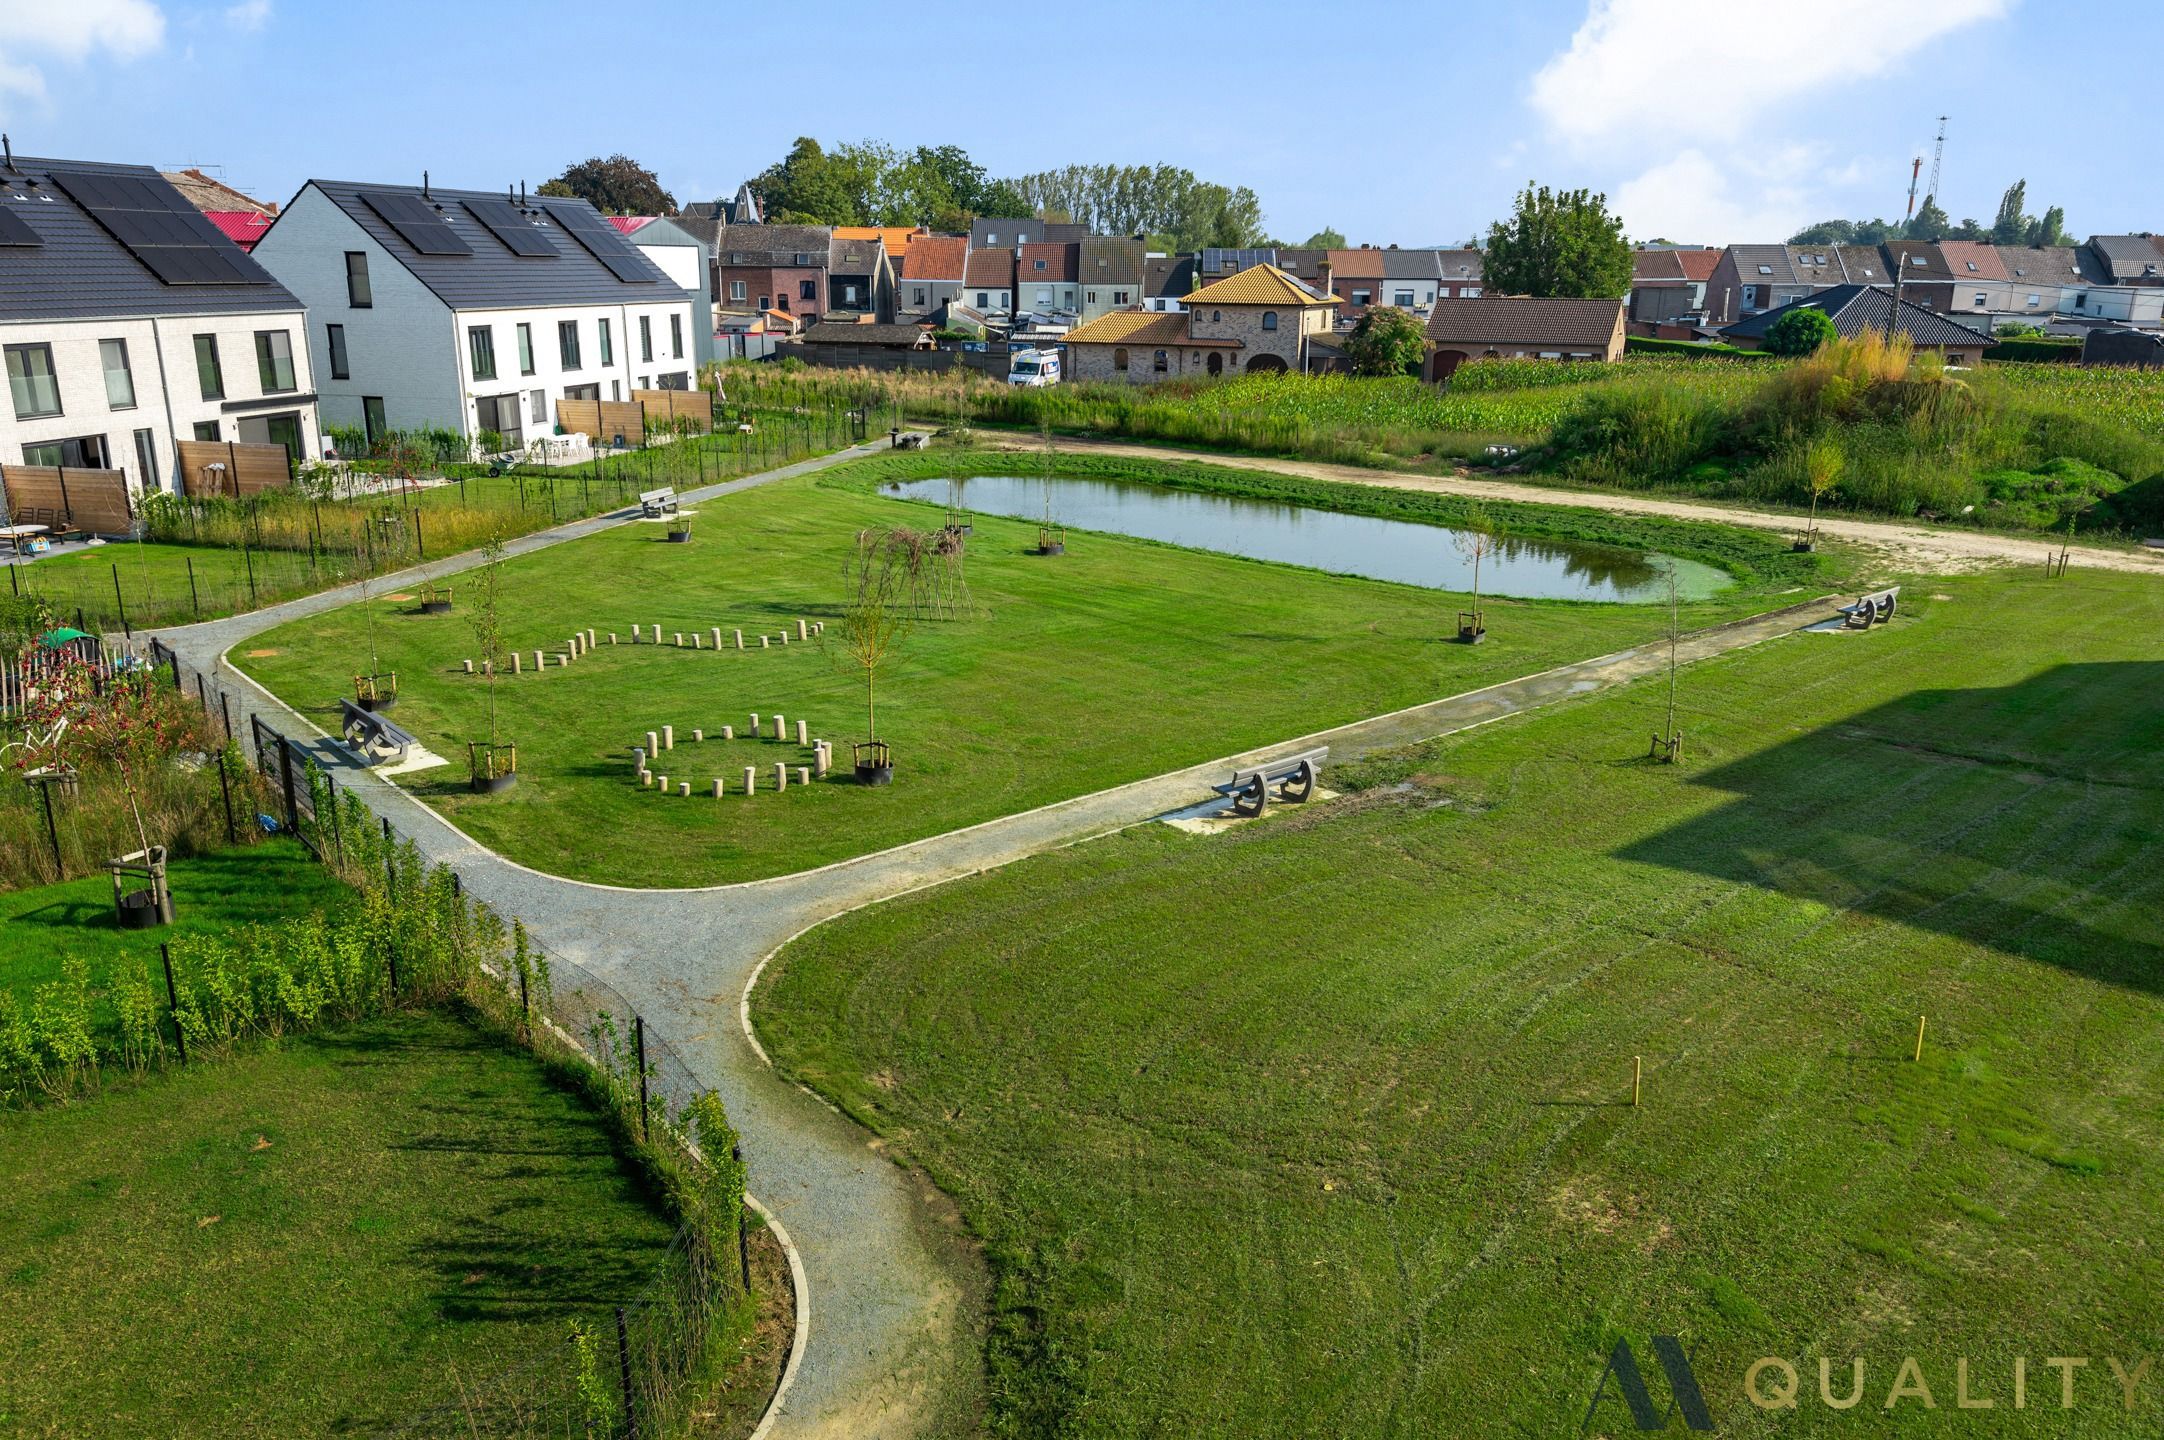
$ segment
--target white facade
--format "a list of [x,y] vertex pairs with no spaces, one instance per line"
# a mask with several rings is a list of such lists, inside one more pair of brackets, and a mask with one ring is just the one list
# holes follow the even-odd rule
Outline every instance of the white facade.
[[[132,491],[175,487],[178,463],[177,438],[253,442],[284,441],[300,461],[321,453],[304,314],[288,311],[212,315],[20,322],[0,326],[0,347],[43,347],[50,357],[58,413],[23,413],[47,408],[42,400],[13,394],[0,414],[0,463],[93,464],[126,472]],[[198,372],[197,337],[214,346],[215,362],[207,378]],[[270,366],[259,365],[259,334],[268,338]],[[109,354],[117,361],[111,378],[106,363]],[[45,447],[66,447],[58,456]]]
[[[555,432],[555,403],[565,397],[626,400],[634,389],[695,387],[697,360],[693,308],[688,299],[648,304],[592,303],[453,310],[328,197],[309,185],[254,248],[253,256],[309,307],[309,348],[324,425],[409,429],[443,425],[473,438],[494,430],[514,447]],[[365,256],[369,303],[356,305],[348,283],[348,252]],[[477,364],[474,332],[486,333],[493,366]],[[333,327],[346,360],[342,369],[332,362]],[[530,354],[521,351],[520,326],[530,338]],[[575,347],[565,343],[564,326],[576,333]]]

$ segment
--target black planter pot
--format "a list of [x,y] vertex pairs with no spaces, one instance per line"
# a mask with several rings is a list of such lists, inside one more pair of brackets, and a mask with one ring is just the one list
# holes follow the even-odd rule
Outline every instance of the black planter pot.
[[161,913],[155,892],[148,888],[128,893],[120,897],[117,903],[117,920],[120,928],[132,930],[149,929],[169,922],[171,917],[169,906],[165,913]]
[[397,702],[397,696],[393,694],[388,696],[371,697],[358,699],[356,703],[360,708],[371,713],[386,712],[394,708]]
[[1459,643],[1468,644],[1478,644],[1483,642],[1485,638],[1485,628],[1476,629],[1461,628],[1457,637]]
[[669,532],[665,538],[670,543],[688,543],[691,539],[691,532]]
[[860,784],[870,786],[883,786],[891,784],[895,767],[890,763],[885,765],[860,764],[855,767],[856,780]]
[[1815,543],[1807,540],[1799,540],[1792,543],[1791,550],[1795,553],[1810,553],[1815,551]]
[[513,771],[492,778],[473,777],[470,781],[470,788],[473,793],[488,794],[502,793],[512,787],[517,782],[517,772]]
[[1044,542],[1038,548],[1036,553],[1046,556],[1058,556],[1065,554],[1065,546],[1063,542]]
[[452,606],[452,602],[447,600],[422,601],[419,612],[426,615],[438,615],[450,613]]

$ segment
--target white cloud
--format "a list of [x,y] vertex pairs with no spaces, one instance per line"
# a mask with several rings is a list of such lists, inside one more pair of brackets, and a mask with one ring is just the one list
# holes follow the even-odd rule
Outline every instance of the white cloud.
[[8,54],[0,57],[0,107],[13,95],[41,103],[49,96],[40,62],[79,63],[99,53],[127,61],[155,52],[163,43],[167,21],[159,7],[148,0],[0,0],[0,35],[5,35]]
[[227,23],[237,29],[249,32],[260,31],[270,19],[272,8],[272,0],[240,0],[240,2],[229,6],[223,13]]
[[1688,243],[1721,243],[1743,239],[1779,239],[1797,230],[1806,198],[1800,179],[1809,157],[1784,156],[1766,170],[1743,172],[1696,149],[1687,149],[1618,186],[1612,204],[1632,239],[1667,238]]
[[1573,142],[1631,147],[1669,136],[1694,138],[1731,132],[1790,100],[1880,74],[1955,29],[2004,15],[2012,0],[1818,0],[1804,11],[1778,0],[1593,0],[1568,49],[1554,56],[1532,79],[1531,104],[1553,134]]

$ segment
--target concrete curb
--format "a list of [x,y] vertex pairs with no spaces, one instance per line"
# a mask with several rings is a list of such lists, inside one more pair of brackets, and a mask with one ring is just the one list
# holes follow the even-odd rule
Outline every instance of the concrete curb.
[[772,1232],[783,1249],[789,1265],[794,1296],[794,1318],[791,1347],[784,1369],[766,1409],[750,1436],[750,1440],[766,1440],[778,1422],[789,1391],[794,1384],[806,1350],[810,1329],[810,1304],[809,1285],[801,1255],[777,1216],[747,1191],[743,1202],[757,1214]]

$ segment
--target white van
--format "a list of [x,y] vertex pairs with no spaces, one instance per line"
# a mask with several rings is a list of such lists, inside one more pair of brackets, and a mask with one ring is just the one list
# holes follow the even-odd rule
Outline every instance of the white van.
[[1027,348],[1011,352],[1008,384],[1018,386],[1046,386],[1058,383],[1061,378],[1060,356],[1056,350],[1042,350]]

